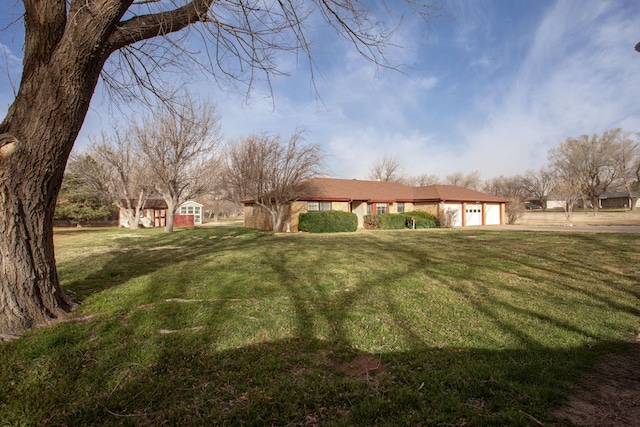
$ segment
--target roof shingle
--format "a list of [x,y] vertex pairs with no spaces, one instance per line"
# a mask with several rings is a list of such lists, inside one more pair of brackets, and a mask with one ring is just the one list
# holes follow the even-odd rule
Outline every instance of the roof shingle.
[[507,199],[460,187],[449,185],[433,185],[421,187],[410,187],[402,184],[390,182],[338,179],[328,178],[314,178],[302,183],[302,192],[298,200],[364,201],[369,202],[425,202],[432,201],[444,202],[448,201],[455,202],[501,203],[508,202]]

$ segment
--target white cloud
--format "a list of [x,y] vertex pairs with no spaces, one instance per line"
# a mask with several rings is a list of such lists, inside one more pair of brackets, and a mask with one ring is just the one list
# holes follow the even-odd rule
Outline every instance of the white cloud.
[[617,3],[560,1],[551,9],[540,25],[528,54],[513,82],[505,85],[498,95],[487,104],[486,99],[475,99],[479,116],[486,119],[480,126],[465,126],[464,132],[469,150],[459,156],[459,167],[480,170],[486,178],[502,173],[507,174],[520,173],[527,169],[539,167],[546,163],[547,150],[560,140],[585,133],[599,133],[611,127],[632,126],[631,130],[640,129],[639,107],[637,101],[640,97],[640,59],[632,49],[635,31],[640,25],[640,17],[616,8]]

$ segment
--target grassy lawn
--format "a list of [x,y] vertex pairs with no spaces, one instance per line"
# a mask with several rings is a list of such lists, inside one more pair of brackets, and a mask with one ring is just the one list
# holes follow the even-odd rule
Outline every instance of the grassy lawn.
[[605,354],[624,350],[637,329],[640,310],[640,249],[637,235],[461,230],[429,230],[322,235],[288,234],[278,235],[232,227],[180,230],[168,236],[159,230],[74,229],[56,231],[56,251],[61,281],[80,304],[71,321],[34,331],[15,341],[0,344],[0,425],[521,425],[552,421],[547,411],[565,400],[573,382]]

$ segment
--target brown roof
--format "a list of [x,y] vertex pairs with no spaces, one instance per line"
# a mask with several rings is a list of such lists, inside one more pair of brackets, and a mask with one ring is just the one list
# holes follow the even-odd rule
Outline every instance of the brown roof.
[[371,202],[425,202],[429,201],[456,202],[486,202],[499,203],[508,202],[507,199],[460,187],[449,185],[433,185],[421,187],[410,187],[402,184],[389,182],[323,178],[315,178],[302,183],[302,193],[298,200],[364,201]]
[[[163,209],[167,209],[168,207],[164,199],[147,199],[143,208],[144,209],[155,209],[159,210]],[[134,210],[137,207],[138,199],[131,199],[131,205]],[[126,198],[120,201],[126,207]]]

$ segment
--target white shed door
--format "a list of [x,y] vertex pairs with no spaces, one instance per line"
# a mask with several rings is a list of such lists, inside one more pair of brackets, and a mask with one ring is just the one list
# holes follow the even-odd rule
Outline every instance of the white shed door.
[[453,226],[462,226],[462,206],[461,204],[445,203],[444,206],[445,214],[450,210],[455,212]]
[[500,204],[486,204],[486,225],[500,225]]
[[466,226],[477,226],[482,225],[482,204],[466,204],[465,211],[465,222]]

